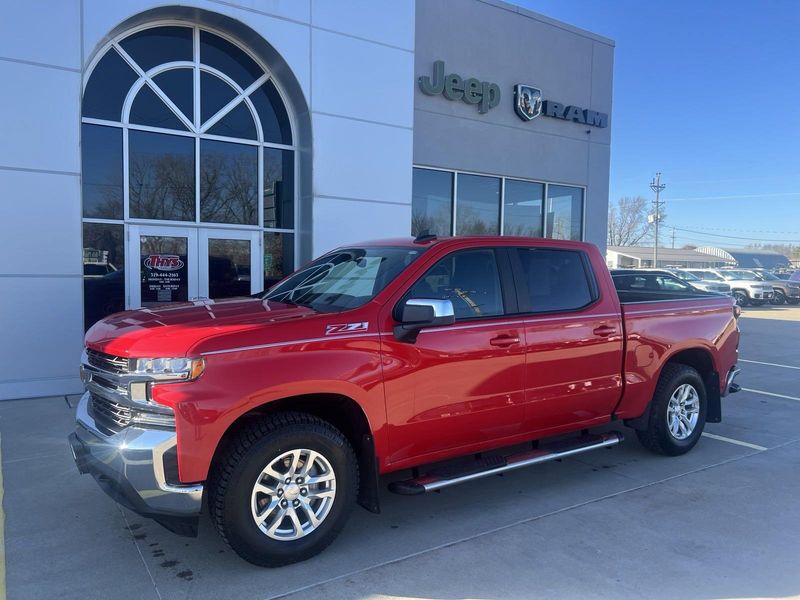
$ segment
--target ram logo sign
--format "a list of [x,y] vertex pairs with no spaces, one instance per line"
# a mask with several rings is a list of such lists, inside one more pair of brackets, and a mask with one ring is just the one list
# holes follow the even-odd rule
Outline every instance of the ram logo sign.
[[181,269],[184,265],[184,263],[178,255],[151,254],[145,259],[144,264],[148,269],[162,271],[176,271]]
[[531,120],[541,115],[542,111],[542,90],[525,84],[517,84],[515,88],[515,110],[522,120]]

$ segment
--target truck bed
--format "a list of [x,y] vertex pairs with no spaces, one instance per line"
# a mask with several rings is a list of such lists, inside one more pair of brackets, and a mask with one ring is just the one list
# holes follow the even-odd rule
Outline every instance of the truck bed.
[[617,291],[621,304],[629,304],[659,302],[679,300],[692,300],[708,298],[728,298],[730,297],[719,294],[697,290],[692,292],[660,290],[618,290]]

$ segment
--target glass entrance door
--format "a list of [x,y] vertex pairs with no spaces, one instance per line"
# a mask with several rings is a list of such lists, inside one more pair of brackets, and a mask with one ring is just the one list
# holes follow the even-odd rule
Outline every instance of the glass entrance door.
[[248,296],[264,289],[261,273],[260,232],[217,229],[202,229],[199,236],[199,285],[202,295],[211,299],[219,299],[240,296]]
[[133,276],[128,280],[129,308],[152,307],[172,302],[185,302],[198,297],[197,230],[190,228],[143,226],[132,225],[129,229],[129,266],[128,271]]
[[200,229],[184,227],[129,225],[127,271],[132,276],[127,280],[128,308],[151,307],[173,302],[184,302],[203,299],[220,299],[255,294],[263,289],[263,273],[261,236],[259,231],[204,228]]

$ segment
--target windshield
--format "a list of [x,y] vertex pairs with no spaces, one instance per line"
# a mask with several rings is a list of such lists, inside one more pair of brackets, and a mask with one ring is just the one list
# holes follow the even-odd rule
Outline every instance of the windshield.
[[727,280],[756,280],[760,278],[752,271],[741,270],[727,270],[722,272],[722,276]]
[[682,270],[675,270],[676,277],[677,276],[685,281],[701,281],[701,279],[694,274],[690,272]]
[[335,251],[318,259],[261,295],[263,299],[305,306],[321,312],[337,312],[354,308],[367,303],[403,270],[422,254],[424,249],[401,247],[370,247],[366,248],[348,248]]
[[710,271],[698,271],[700,272],[693,272],[703,280],[710,281],[717,281],[721,282],[725,281],[722,277]]

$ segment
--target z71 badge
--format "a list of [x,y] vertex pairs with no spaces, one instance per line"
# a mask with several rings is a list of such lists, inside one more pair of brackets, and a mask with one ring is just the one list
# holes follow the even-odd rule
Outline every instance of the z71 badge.
[[368,322],[355,322],[357,323],[326,325],[325,335],[332,335],[356,332],[368,331]]

